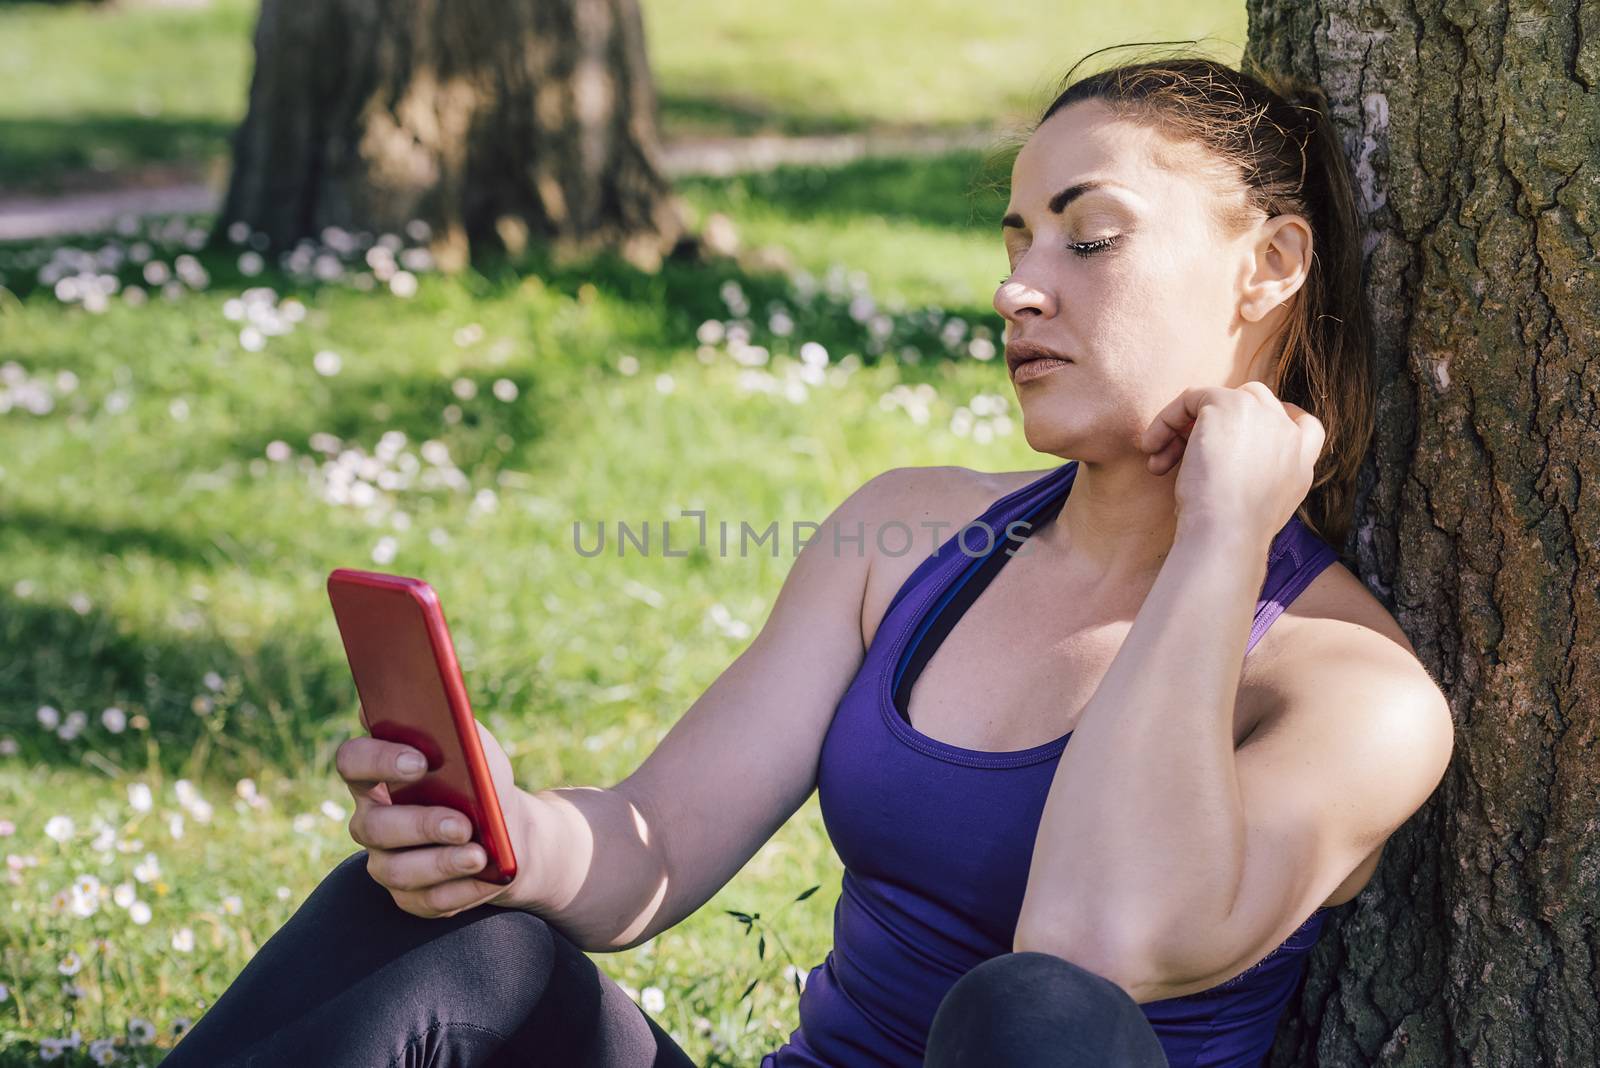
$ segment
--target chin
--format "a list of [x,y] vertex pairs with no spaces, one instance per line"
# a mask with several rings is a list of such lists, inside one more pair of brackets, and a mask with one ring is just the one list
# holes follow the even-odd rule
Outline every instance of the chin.
[[1071,459],[1080,459],[1098,462],[1114,460],[1120,454],[1119,443],[1133,443],[1139,430],[1129,427],[1122,418],[1108,423],[1104,413],[1084,417],[1062,397],[1049,398],[1036,395],[1021,404],[1023,436],[1031,448],[1038,452]]
[[[1023,435],[1030,447],[1038,452],[1064,456],[1077,456],[1083,437],[1081,430],[1056,413],[1046,413],[1038,410],[1042,405],[1035,404],[1024,408],[1022,422]],[[1029,408],[1034,409],[1030,414]]]

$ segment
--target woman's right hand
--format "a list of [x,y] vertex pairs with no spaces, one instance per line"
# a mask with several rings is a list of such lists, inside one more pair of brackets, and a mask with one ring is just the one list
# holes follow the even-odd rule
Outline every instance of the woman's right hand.
[[[448,806],[397,804],[390,799],[389,784],[403,785],[421,778],[425,770],[403,771],[400,762],[402,755],[422,755],[415,747],[358,735],[343,742],[335,753],[335,766],[355,799],[355,810],[348,827],[352,838],[368,850],[367,870],[374,880],[386,887],[401,910],[426,918],[441,918],[506,897],[509,887],[472,878],[470,874],[482,871],[487,861],[483,846],[470,841],[471,829],[466,815]],[[492,769],[504,765],[495,777],[503,811],[512,830],[516,832],[521,810],[507,805],[506,788],[521,796],[510,777],[510,764],[496,740],[479,723],[479,734]]]

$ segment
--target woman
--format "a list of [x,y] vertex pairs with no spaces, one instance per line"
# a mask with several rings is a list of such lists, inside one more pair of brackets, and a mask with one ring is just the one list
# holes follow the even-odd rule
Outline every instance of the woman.
[[[805,984],[796,1031],[762,1068],[995,1065],[1258,1065],[1329,910],[1353,898],[1373,872],[1384,842],[1436,788],[1453,749],[1449,705],[1389,614],[1337,560],[1372,419],[1372,362],[1360,291],[1360,240],[1345,162],[1317,91],[1194,57],[1132,64],[1071,82],[1046,111],[1016,158],[1002,231],[1012,270],[994,295],[1029,444],[1067,462],[1039,471],[984,473],[950,467],[888,470],[849,495],[799,555],[761,632],[628,778],[610,789],[520,790],[496,740],[482,732],[523,863],[508,888],[470,879],[485,857],[446,826],[451,809],[389,804],[410,748],[363,737],[342,745],[337,764],[357,800],[350,833],[364,847],[336,867],[182,1042],[169,1065],[453,1064],[597,1066],[689,1063],[674,1042],[583,954],[631,948],[696,911],[816,790],[846,872],[835,916],[835,946]],[[955,533],[930,553],[887,553],[875,533],[888,524]]]

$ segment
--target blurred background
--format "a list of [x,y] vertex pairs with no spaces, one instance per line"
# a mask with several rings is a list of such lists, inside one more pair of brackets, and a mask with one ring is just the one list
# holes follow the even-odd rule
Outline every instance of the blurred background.
[[[892,466],[947,464],[1005,471],[1053,465],[1023,442],[990,298],[1007,265],[998,230],[1011,152],[1073,61],[1109,44],[1186,40],[1237,63],[1246,31],[1243,4],[817,0],[801,5],[643,0],[641,38],[630,40],[627,2],[603,25],[561,23],[561,5],[523,0],[493,19],[375,18],[370,0],[269,1],[259,67],[253,0],[125,0],[102,3],[0,3],[0,742],[1,1063],[155,1063],[341,856],[351,853],[351,799],[330,764],[337,744],[360,730],[353,687],[323,585],[331,568],[353,566],[426,578],[442,597],[477,714],[506,746],[524,788],[613,783],[628,774],[761,626],[795,553],[791,535],[743,554],[694,547],[694,508],[731,527],[818,522],[861,482]],[[704,909],[641,948],[595,958],[703,1064],[751,1064],[794,1030],[801,979],[828,951],[840,873],[812,799]],[[650,531],[650,551],[617,553],[616,523]]]

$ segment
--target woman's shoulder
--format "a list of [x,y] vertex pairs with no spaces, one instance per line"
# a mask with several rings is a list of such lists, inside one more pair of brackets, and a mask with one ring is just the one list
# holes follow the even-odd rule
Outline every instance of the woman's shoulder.
[[867,483],[875,487],[870,508],[886,521],[892,519],[907,521],[909,514],[930,520],[933,515],[942,518],[960,514],[962,522],[975,518],[997,500],[1049,474],[1053,467],[1030,470],[989,472],[956,465],[890,467]]
[[980,516],[1000,498],[1047,474],[1049,470],[989,472],[953,465],[890,468],[868,482],[872,488],[860,510],[870,562],[862,609],[863,635],[869,644],[890,602],[923,561],[963,525]]
[[1368,677],[1389,676],[1399,688],[1437,685],[1393,613],[1339,557],[1321,568],[1260,639],[1246,664],[1249,685],[1266,691],[1288,692],[1309,676],[1321,674],[1319,667],[1333,655],[1358,659],[1373,669]]

